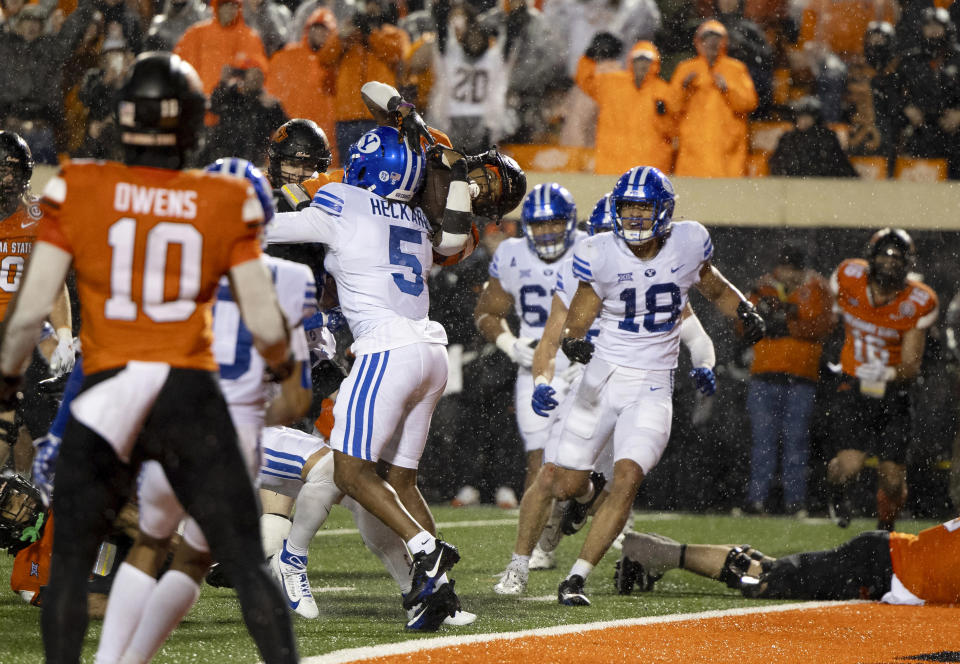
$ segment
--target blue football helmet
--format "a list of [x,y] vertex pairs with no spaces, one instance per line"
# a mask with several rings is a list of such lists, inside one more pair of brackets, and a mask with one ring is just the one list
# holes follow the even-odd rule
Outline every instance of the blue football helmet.
[[264,216],[264,225],[268,224],[274,217],[275,211],[271,187],[262,172],[250,162],[241,158],[221,158],[206,167],[204,171],[240,178],[246,178],[252,186],[263,208]]
[[[676,197],[672,183],[661,171],[653,167],[637,166],[624,173],[618,180],[611,194],[611,213],[614,223],[614,232],[628,244],[637,245],[668,234]],[[650,217],[635,217],[628,220],[634,224],[641,221],[652,220],[652,228],[646,229],[625,227],[621,211],[624,203],[651,203],[652,211]]]
[[[542,260],[553,261],[563,255],[573,242],[577,219],[576,205],[572,196],[566,188],[556,183],[537,184],[524,200],[521,211],[521,228],[529,246]],[[539,224],[562,219],[565,223],[562,233],[533,233],[533,227]]]
[[390,200],[409,203],[420,190],[424,180],[426,160],[421,148],[412,149],[401,137],[397,129],[387,126],[379,126],[365,134],[350,147],[343,180],[347,184],[365,189]]
[[612,231],[614,227],[614,223],[611,211],[611,192],[601,198],[596,204],[587,223],[587,230],[590,236],[605,232]]

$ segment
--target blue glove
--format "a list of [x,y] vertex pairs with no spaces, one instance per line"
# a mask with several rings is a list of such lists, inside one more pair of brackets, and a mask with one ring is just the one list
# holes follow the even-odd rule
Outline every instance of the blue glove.
[[532,397],[532,407],[535,413],[543,417],[549,417],[549,412],[557,407],[558,403],[553,397],[555,390],[547,384],[543,383],[535,387]]
[[710,368],[704,367],[699,367],[691,370],[689,374],[694,380],[697,389],[705,396],[710,396],[714,394],[716,390],[716,378],[714,373]]
[[323,311],[319,311],[309,318],[305,319],[303,323],[305,331],[309,332],[312,330],[325,327],[332,331],[336,331],[344,326],[346,321],[339,306]]
[[35,441],[35,453],[32,466],[32,482],[40,491],[44,504],[49,506],[53,491],[53,485],[57,459],[58,458],[61,441],[58,437],[51,434],[47,435]]

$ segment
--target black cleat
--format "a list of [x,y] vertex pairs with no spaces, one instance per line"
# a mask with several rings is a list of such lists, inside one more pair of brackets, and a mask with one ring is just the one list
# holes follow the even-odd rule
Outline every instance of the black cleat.
[[590,602],[584,592],[584,578],[579,575],[573,575],[561,582],[558,588],[558,601],[561,605],[572,606],[590,606]]
[[847,528],[850,524],[852,517],[852,506],[848,497],[844,486],[840,485],[833,488],[828,506],[828,513],[830,518],[841,528]]
[[614,582],[615,588],[620,595],[631,595],[635,585],[640,592],[648,592],[652,590],[655,582],[662,578],[662,575],[654,575],[647,572],[641,563],[632,560],[626,556],[622,556],[615,565]]
[[234,588],[233,584],[223,571],[222,566],[218,563],[214,563],[211,567],[205,578],[206,583],[212,587],[223,588]]
[[590,475],[590,479],[593,484],[594,490],[594,495],[588,502],[584,503],[579,502],[575,499],[568,500],[566,505],[563,509],[559,526],[561,531],[565,535],[574,535],[585,525],[587,517],[587,513],[599,496],[606,483],[606,479],[602,473],[594,471]]
[[413,613],[407,622],[405,628],[412,631],[427,631],[434,632],[438,630],[446,618],[454,616],[460,609],[459,599],[454,591],[454,582],[450,581],[443,585],[435,592],[428,596],[418,605],[413,609]]
[[457,547],[437,539],[434,551],[429,554],[421,552],[414,556],[412,568],[412,586],[410,591],[403,596],[403,608],[408,610],[421,603],[426,598],[437,590],[436,583],[439,578],[459,561],[460,557]]

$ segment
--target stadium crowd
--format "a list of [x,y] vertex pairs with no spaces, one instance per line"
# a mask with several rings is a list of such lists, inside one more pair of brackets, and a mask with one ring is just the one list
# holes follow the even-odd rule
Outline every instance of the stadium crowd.
[[[455,144],[475,153],[493,143],[594,147],[595,172],[615,175],[640,162],[680,175],[738,177],[746,174],[856,176],[849,157],[881,159],[892,176],[897,157],[943,160],[947,177],[960,179],[960,46],[957,41],[959,3],[937,0],[863,2],[859,0],[707,0],[657,3],[652,0],[435,0],[302,0],[164,0],[4,0],[2,4],[0,112],[5,128],[24,135],[39,163],[56,163],[61,156],[115,157],[116,129],[107,110],[136,53],[153,49],[177,52],[198,70],[210,102],[204,160],[235,155],[262,165],[270,133],[288,117],[316,120],[335,144],[335,159],[374,122],[355,92],[365,80],[380,80],[394,85],[436,126],[445,127]],[[763,126],[775,126],[779,144],[752,146],[749,136]]]

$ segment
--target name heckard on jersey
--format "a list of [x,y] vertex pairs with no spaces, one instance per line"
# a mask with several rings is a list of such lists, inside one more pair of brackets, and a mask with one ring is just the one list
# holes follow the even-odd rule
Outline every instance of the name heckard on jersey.
[[158,217],[174,217],[186,219],[195,219],[197,212],[197,192],[192,190],[177,190],[139,186],[122,182],[118,182],[115,189],[114,209],[120,212],[131,212],[135,214],[151,214]]
[[412,207],[404,203],[396,202],[392,202],[379,198],[370,198],[371,212],[376,215],[388,218],[409,221],[417,224],[429,232],[431,227],[422,210],[418,207]]

